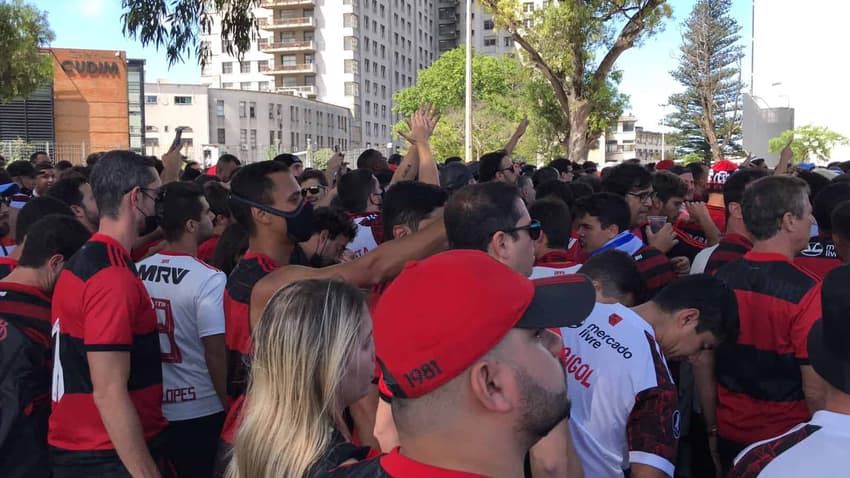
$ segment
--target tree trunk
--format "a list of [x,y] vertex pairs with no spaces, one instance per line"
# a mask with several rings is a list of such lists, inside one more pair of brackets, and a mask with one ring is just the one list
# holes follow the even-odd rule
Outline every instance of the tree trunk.
[[590,106],[587,101],[572,99],[572,112],[568,115],[570,123],[570,128],[568,154],[570,161],[586,162],[589,151],[589,144],[587,140],[588,130],[588,120],[590,113]]

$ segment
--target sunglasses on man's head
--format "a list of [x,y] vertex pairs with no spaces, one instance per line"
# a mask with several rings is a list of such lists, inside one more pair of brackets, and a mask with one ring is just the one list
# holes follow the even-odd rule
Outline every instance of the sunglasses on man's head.
[[526,230],[532,240],[537,240],[540,236],[542,231],[542,227],[541,223],[537,220],[533,220],[527,225],[523,226],[519,226],[514,228],[502,230],[502,232],[509,233],[516,232],[522,230]]
[[311,187],[303,188],[301,191],[302,197],[306,197],[309,193],[315,195],[320,193],[324,188],[323,186],[313,186]]

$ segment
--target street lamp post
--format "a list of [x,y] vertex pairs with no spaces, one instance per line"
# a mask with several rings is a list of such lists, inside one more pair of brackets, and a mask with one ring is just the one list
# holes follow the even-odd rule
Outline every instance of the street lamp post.
[[658,105],[662,108],[663,114],[662,118],[660,122],[661,130],[661,139],[662,143],[661,160],[664,161],[666,156],[665,130],[666,108],[670,104],[667,103]]

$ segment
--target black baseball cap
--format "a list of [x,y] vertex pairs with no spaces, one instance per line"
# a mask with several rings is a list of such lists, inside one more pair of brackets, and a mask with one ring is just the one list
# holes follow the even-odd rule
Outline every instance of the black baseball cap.
[[6,169],[11,177],[34,177],[38,176],[38,172],[35,166],[29,161],[19,160],[20,161],[15,161],[9,164]]

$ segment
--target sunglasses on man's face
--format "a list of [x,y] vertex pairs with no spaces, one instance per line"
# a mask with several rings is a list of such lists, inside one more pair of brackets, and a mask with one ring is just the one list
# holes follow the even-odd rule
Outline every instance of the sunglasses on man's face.
[[532,240],[537,240],[540,236],[542,231],[542,227],[541,223],[537,220],[533,220],[527,225],[523,226],[519,226],[514,228],[502,230],[502,232],[509,233],[518,232],[516,231],[526,230]]
[[323,186],[314,186],[310,187],[304,188],[301,191],[302,197],[306,197],[309,194],[316,195],[320,193],[324,188]]

